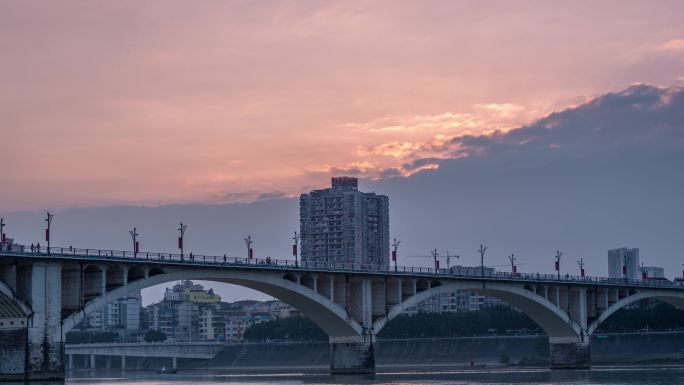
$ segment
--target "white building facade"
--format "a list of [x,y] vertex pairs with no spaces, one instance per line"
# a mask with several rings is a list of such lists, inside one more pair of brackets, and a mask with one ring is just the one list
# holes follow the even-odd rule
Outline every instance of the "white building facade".
[[623,247],[624,248],[613,249],[608,251],[608,266],[609,278],[626,278],[632,280],[641,280],[642,276],[640,268],[639,257],[639,248],[633,248],[631,249]]

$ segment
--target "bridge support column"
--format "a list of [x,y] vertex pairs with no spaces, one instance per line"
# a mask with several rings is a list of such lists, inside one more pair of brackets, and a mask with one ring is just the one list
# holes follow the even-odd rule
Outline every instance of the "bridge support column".
[[123,355],[121,357],[121,370],[124,371],[125,371],[126,367],[126,357],[127,356]]
[[96,358],[95,354],[90,354],[90,370],[95,370],[96,368]]
[[26,282],[30,295],[30,302],[33,313],[29,318],[27,331],[26,348],[26,363],[24,379],[29,381],[52,380],[61,380],[65,379],[64,358],[64,347],[61,330],[61,265],[57,263],[47,263],[39,262],[31,265],[30,280]]
[[589,341],[584,342],[570,341],[566,339],[558,339],[550,338],[550,365],[551,369],[587,369],[591,367],[590,352],[590,345]]
[[172,369],[177,369],[177,357],[173,356],[175,357],[172,357]]
[[351,339],[341,339],[331,338],[330,341],[330,374],[371,374],[375,373],[375,365],[373,345],[372,341],[363,341],[360,337]]

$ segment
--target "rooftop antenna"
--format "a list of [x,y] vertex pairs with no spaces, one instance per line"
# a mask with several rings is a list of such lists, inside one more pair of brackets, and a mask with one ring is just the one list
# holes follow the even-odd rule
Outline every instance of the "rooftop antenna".
[[511,273],[515,275],[517,272],[517,267],[514,262],[518,259],[513,255],[515,254],[511,254],[508,258],[511,264]]
[[581,277],[585,277],[585,272],[584,265],[585,265],[582,258],[581,257],[579,261],[577,261],[577,262],[580,268],[580,273]]
[[392,253],[391,257],[393,262],[394,262],[394,267],[395,273],[397,270],[397,258],[398,248],[401,242],[395,238],[393,239],[392,248]]
[[558,250],[555,256],[556,259],[555,264],[555,269],[557,272],[558,279],[560,280],[560,261],[563,254],[563,253]]
[[247,248],[247,252],[248,260],[251,260],[253,257],[253,251],[252,247],[253,241],[250,234],[244,240]]
[[484,247],[481,243],[480,248],[478,251],[480,255],[481,259],[481,274],[483,278],[484,276],[484,258],[487,248],[485,245]]

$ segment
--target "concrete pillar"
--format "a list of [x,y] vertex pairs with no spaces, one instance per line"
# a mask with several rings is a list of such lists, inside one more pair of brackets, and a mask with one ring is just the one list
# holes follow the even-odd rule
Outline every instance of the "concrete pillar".
[[586,342],[578,342],[572,338],[550,338],[550,369],[585,369],[590,368],[591,364],[590,355],[590,346],[588,338]]
[[69,371],[73,371],[74,369],[73,354],[69,354],[68,357],[68,367]]
[[347,341],[341,341],[337,342],[335,338],[330,338],[330,374],[373,374],[375,371],[375,364],[373,346],[373,341],[360,341],[360,338],[353,338]]
[[112,356],[106,356],[106,369],[111,370],[112,366]]
[[126,357],[127,356],[123,355],[121,357],[121,370],[124,371],[125,371],[126,367]]
[[102,295],[106,294],[107,280],[107,267],[101,265],[102,271],[101,285],[100,294]]
[[313,291],[316,293],[318,293],[318,287],[317,283],[318,279],[318,275],[314,274],[313,276],[312,274],[313,286]]
[[95,370],[96,368],[96,355],[94,354],[90,354],[90,370]]
[[175,357],[172,357],[172,367],[173,369],[177,369],[177,357],[173,356]]
[[27,357],[26,378],[30,380],[63,380],[65,376],[64,363],[64,347],[61,330],[61,264],[54,262],[38,262],[31,265],[30,284],[30,304],[34,314],[29,318],[28,329],[27,347],[28,352]]
[[335,303],[335,291],[334,287],[335,279],[334,275],[332,275],[329,277],[330,283],[330,301],[333,303]]

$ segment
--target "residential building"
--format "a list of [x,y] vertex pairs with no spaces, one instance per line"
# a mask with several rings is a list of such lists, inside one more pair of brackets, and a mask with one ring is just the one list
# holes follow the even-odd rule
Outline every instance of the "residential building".
[[301,257],[302,262],[321,262],[341,264],[365,264],[386,269],[389,265],[389,201],[387,196],[373,193],[365,193],[358,190],[358,179],[349,177],[334,177],[330,188],[312,191],[300,196],[300,213]]
[[640,270],[644,279],[665,279],[664,272],[664,268],[660,267],[652,266],[641,266]]
[[641,280],[642,278],[639,261],[639,248],[634,248],[630,249],[623,247],[624,248],[613,249],[608,251],[608,266],[609,278],[626,278],[632,280]]

